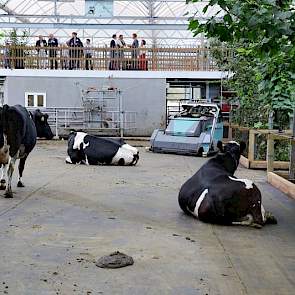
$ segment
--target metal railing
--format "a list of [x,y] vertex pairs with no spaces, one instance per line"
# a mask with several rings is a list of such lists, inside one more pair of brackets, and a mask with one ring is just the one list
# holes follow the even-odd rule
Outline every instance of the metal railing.
[[[65,133],[66,130],[82,130],[86,131],[90,130],[95,131],[103,131],[107,132],[110,131],[115,132],[119,135],[123,137],[124,130],[136,129],[136,112],[130,111],[124,111],[120,112],[115,110],[110,110],[104,111],[104,119],[98,119],[94,121],[90,121],[87,116],[88,114],[83,107],[50,107],[46,108],[38,108],[43,112],[49,114],[48,123],[57,138],[61,133]],[[28,107],[29,111],[33,112],[36,108],[32,108]]]
[[[214,71],[219,70],[215,62],[210,49],[198,47],[192,48],[133,48],[124,48],[90,47],[45,47],[25,46],[8,45],[4,46],[0,46],[0,68],[23,69],[46,69],[79,70],[96,70],[100,71],[107,70],[132,70],[155,71]],[[231,54],[230,51],[224,51],[225,57]]]

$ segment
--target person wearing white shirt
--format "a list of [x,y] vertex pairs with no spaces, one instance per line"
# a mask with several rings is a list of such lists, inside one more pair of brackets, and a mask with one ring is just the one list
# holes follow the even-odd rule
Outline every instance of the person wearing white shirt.
[[85,64],[86,70],[90,70],[89,69],[93,70],[92,59],[93,50],[92,50],[90,42],[90,39],[86,39],[86,44],[84,48],[84,50],[86,62]]

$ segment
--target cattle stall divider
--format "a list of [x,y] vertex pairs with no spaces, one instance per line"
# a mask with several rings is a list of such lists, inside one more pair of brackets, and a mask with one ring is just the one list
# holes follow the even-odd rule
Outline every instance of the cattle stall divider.
[[92,134],[107,136],[124,136],[124,130],[131,130],[136,128],[136,123],[137,113],[133,111],[121,111],[107,110],[106,114],[110,119],[111,124],[102,128],[89,128],[88,124],[84,122],[85,115],[85,111],[83,107],[42,107],[36,108],[28,107],[28,110],[32,112],[37,109],[39,109],[43,112],[49,114],[48,123],[54,133],[56,138],[67,136],[71,130],[82,131]]

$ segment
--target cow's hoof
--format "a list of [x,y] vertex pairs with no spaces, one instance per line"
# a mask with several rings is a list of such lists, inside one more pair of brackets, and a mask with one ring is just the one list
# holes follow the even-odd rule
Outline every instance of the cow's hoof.
[[65,162],[68,164],[72,164],[71,158],[68,156],[67,158],[66,156]]
[[4,197],[7,198],[13,198],[13,193],[8,191],[6,193],[5,191]]
[[0,184],[0,190],[5,190],[6,188],[6,183],[5,179],[1,179]]
[[20,181],[18,181],[17,186],[18,187],[25,187],[25,185]]
[[278,223],[276,218],[271,214],[273,213],[267,212],[265,213],[265,217],[266,219],[265,224],[276,224]]
[[255,228],[260,229],[262,228],[262,225],[261,224],[253,223],[250,225]]

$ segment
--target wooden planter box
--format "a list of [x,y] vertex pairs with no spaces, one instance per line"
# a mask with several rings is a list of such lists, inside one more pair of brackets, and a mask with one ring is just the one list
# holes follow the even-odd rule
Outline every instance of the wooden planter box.
[[[267,169],[267,161],[263,160],[255,160],[249,161],[249,159],[243,156],[241,156],[240,160],[240,164],[244,167],[248,169]],[[283,170],[288,170],[289,168],[289,162],[281,161],[274,161],[274,169]]]
[[289,196],[295,199],[295,184],[293,183],[273,172],[268,172],[267,175],[267,180],[270,184],[278,189]]

